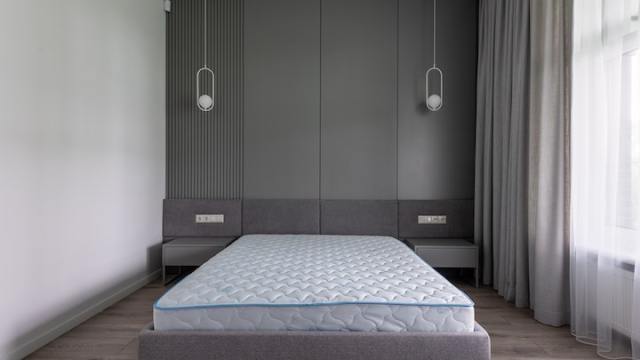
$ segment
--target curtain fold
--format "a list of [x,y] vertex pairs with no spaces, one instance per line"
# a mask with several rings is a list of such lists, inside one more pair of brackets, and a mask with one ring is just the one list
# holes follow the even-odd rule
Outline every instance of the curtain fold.
[[564,1],[548,0],[514,1],[506,0],[480,0],[476,161],[476,207],[475,240],[481,246],[483,258],[483,284],[492,284],[499,294],[519,307],[531,307],[537,320],[550,325],[562,325],[568,322],[568,294],[569,252],[566,216],[568,193],[565,189],[568,178],[565,157],[568,127],[567,46],[564,41],[567,28]]
[[527,306],[529,293],[527,282],[528,274],[527,255],[527,182],[526,174],[527,153],[526,140],[528,136],[528,91],[529,1],[480,0],[476,153],[475,240],[481,247],[483,266],[482,276],[484,285],[493,284],[501,295],[520,306]]
[[529,215],[529,261],[530,305],[535,312],[535,318],[543,323],[556,326],[568,324],[570,320],[569,311],[569,204],[570,190],[569,186],[570,170],[568,156],[569,152],[571,41],[571,1],[541,0],[531,0],[531,51],[529,133],[529,199],[528,203]]
[[483,260],[483,283],[493,285],[502,296],[520,306],[528,305],[527,222],[527,151],[526,140],[528,136],[528,91],[529,1],[483,0],[480,4],[478,78],[476,162],[476,242],[481,245]]

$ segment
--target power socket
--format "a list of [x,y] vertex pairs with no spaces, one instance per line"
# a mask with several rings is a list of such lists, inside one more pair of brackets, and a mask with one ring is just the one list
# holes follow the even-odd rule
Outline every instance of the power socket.
[[447,222],[447,216],[445,215],[418,215],[418,224],[436,224],[440,225],[448,223]]
[[222,214],[196,214],[195,217],[195,222],[198,223],[224,223],[224,215]]

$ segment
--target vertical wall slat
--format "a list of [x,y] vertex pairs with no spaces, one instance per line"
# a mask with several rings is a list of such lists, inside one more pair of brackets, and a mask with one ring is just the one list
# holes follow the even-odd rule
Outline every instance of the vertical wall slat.
[[[172,12],[168,15],[167,46],[168,51],[167,74],[167,198],[177,198],[239,199],[242,195],[242,146],[243,52],[242,35],[243,27],[242,0],[183,0],[174,2]],[[216,73],[216,106],[211,112],[201,112],[196,105],[196,72],[203,64],[203,1],[207,1],[208,28],[207,54],[208,64]],[[207,81],[205,88],[210,91],[210,85]]]

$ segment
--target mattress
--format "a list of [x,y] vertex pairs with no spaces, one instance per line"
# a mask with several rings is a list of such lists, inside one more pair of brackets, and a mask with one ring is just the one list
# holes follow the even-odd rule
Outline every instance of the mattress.
[[255,330],[366,331],[400,332],[409,331],[434,332],[472,332],[474,328],[474,304],[465,294],[450,283],[396,238],[377,236],[280,235],[245,235],[208,261],[164,294],[154,305],[154,329],[159,330]]

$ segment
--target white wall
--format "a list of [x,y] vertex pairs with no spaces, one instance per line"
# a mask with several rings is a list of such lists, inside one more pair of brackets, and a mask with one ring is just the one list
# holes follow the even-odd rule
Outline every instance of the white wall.
[[161,239],[161,202],[164,196],[165,148],[165,18],[161,0],[1,0],[0,5],[0,277],[0,360],[19,356],[62,329],[58,327],[83,317],[82,311],[111,295],[118,296],[144,283],[159,266],[159,243]]

